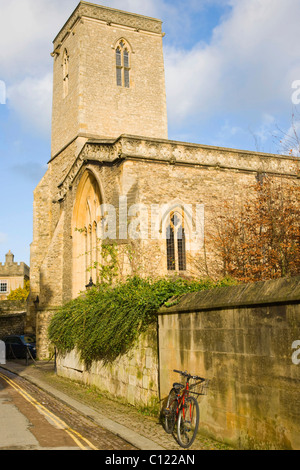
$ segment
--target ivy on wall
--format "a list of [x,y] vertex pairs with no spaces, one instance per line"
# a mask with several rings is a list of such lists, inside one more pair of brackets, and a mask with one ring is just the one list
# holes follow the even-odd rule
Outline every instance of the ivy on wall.
[[231,279],[215,282],[209,279],[194,281],[179,278],[174,280],[166,279],[150,280],[135,276],[127,279],[127,281],[114,286],[105,283],[99,285],[84,295],[68,303],[59,310],[52,319],[48,331],[50,340],[60,353],[65,354],[75,349],[79,352],[81,360],[88,365],[93,361],[102,360],[106,362],[114,361],[118,357],[124,354],[134,346],[141,333],[145,332],[150,325],[156,322],[158,308],[170,301],[173,305],[176,298],[186,293],[200,291],[234,283]]

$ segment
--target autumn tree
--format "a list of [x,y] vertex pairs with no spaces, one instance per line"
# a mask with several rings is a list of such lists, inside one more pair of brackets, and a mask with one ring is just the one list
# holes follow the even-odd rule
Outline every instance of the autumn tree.
[[296,157],[300,157],[300,115],[299,108],[295,107],[292,116],[291,121],[290,128],[286,131],[282,129],[277,125],[275,130],[273,131],[272,135],[274,143],[278,146],[278,153],[282,154]]
[[233,277],[243,282],[250,282],[300,275],[300,187],[295,182],[266,177],[262,177],[258,183],[250,187],[248,192],[249,198],[238,210],[232,211],[230,204],[226,204],[217,220],[213,240],[214,245],[223,262],[224,275]]
[[27,280],[25,281],[24,282],[24,287],[20,287],[10,292],[10,293],[7,298],[7,300],[13,300],[22,301],[27,300],[28,297],[30,292],[30,282],[31,281]]

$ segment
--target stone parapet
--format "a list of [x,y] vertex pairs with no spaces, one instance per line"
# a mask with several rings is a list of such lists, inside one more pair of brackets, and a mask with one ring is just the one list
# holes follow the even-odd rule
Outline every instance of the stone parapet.
[[170,165],[200,167],[207,169],[248,173],[257,175],[282,176],[297,179],[300,174],[300,163],[298,158],[288,156],[263,153],[255,153],[242,150],[193,144],[175,141],[123,135],[114,141],[106,139],[92,139],[86,143],[68,172],[58,186],[59,192],[57,196],[58,200],[63,198],[85,164],[117,164],[127,160],[139,161],[154,163],[162,163]]
[[10,265],[0,263],[0,276],[25,276],[29,278],[29,268],[25,263],[21,262],[22,263],[14,263]]
[[158,34],[162,34],[162,21],[157,19],[118,10],[111,8],[82,1],[75,10],[56,37],[53,42],[56,48],[63,40],[66,35],[70,33],[75,24],[82,18],[85,17],[101,21],[111,26],[116,25],[126,26],[133,29],[135,31],[145,31]]
[[0,316],[2,317],[6,316],[17,315],[25,313],[27,308],[27,303],[22,301],[11,301],[3,300],[5,301],[0,301]]

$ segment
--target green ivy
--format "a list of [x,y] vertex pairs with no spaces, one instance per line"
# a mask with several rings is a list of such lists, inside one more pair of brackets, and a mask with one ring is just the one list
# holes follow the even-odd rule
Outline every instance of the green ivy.
[[92,268],[99,270],[99,279],[101,283],[106,283],[111,285],[113,281],[118,275],[118,249],[116,243],[103,243],[101,247],[101,252],[102,262],[100,263],[96,262]]
[[61,354],[67,353],[75,349],[79,352],[81,359],[88,365],[97,360],[112,361],[132,348],[142,332],[145,332],[151,324],[155,323],[157,318],[156,314],[159,308],[171,299],[171,305],[177,297],[190,292],[194,292],[230,284],[234,281],[229,279],[219,282],[215,282],[209,279],[198,281],[192,281],[179,278],[174,280],[166,279],[151,280],[134,277],[113,287],[108,284],[101,284],[84,295],[70,302],[61,308],[52,319],[49,328],[49,338]]

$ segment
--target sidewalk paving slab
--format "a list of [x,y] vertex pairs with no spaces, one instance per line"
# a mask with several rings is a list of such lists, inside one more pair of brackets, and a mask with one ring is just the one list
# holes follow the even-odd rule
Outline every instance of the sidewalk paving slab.
[[[100,390],[95,400],[93,396],[96,392],[90,392],[85,386],[57,376],[54,371],[54,363],[43,363],[26,366],[25,361],[10,361],[0,367],[9,371],[21,377],[80,413],[90,419],[101,427],[110,431],[120,437],[140,450],[151,451],[156,451],[183,450],[177,443],[173,436],[167,435],[156,417],[156,419],[143,415],[133,407],[128,406],[113,399],[101,396]],[[225,450],[229,448],[210,439],[202,438],[199,436],[190,450]]]

